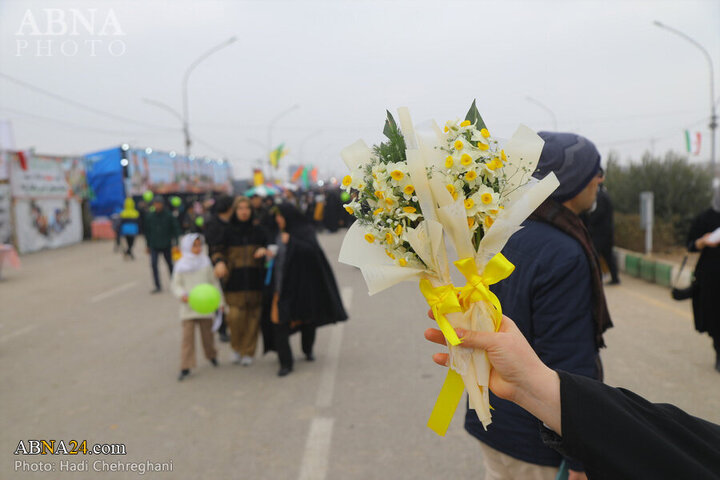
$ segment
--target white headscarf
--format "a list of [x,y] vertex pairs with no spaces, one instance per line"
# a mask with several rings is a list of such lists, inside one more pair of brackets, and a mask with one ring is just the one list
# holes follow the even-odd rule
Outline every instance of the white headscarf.
[[206,254],[202,253],[198,255],[194,254],[191,250],[195,240],[199,238],[202,239],[201,235],[196,232],[183,236],[180,242],[180,247],[182,255],[174,267],[173,270],[179,273],[184,273],[196,271],[206,267],[211,266],[210,260]]
[[713,179],[712,186],[712,191],[713,195],[712,200],[712,209],[717,212],[720,212],[720,181],[717,177]]

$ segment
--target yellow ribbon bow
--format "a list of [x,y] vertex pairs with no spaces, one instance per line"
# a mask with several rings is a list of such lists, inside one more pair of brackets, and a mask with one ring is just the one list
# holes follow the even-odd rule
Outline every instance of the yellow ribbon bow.
[[428,279],[422,279],[420,282],[420,290],[431,308],[437,323],[440,329],[448,342],[452,345],[459,345],[461,342],[453,328],[445,316],[446,314],[456,312],[461,312],[462,308],[458,300],[456,290],[453,285],[446,285],[434,288]]
[[509,261],[501,253],[497,253],[487,264],[482,274],[478,273],[478,269],[474,259],[470,257],[453,262],[467,280],[467,284],[460,289],[460,302],[465,312],[470,306],[470,304],[483,300],[487,301],[494,307],[493,318],[495,331],[499,330],[502,317],[502,311],[500,302],[496,295],[488,287],[508,277],[514,270],[514,265]]

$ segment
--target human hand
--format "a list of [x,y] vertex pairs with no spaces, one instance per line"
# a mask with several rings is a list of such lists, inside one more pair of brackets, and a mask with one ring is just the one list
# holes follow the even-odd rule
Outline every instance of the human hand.
[[[492,367],[489,380],[489,387],[495,395],[518,404],[540,419],[557,433],[561,435],[560,394],[560,385],[559,378],[555,372],[543,364],[516,325],[510,318],[503,316],[501,326],[498,332],[485,332],[456,329],[459,338],[461,338],[463,347],[485,350]],[[445,345],[445,338],[440,330],[430,328],[425,331],[425,338],[434,343]],[[443,353],[438,353],[432,356],[436,363],[447,366],[450,355]]]
[[267,249],[261,247],[255,251],[254,255],[253,255],[255,259],[261,258],[267,255]]
[[181,301],[184,303],[188,303],[188,296],[189,295],[185,294],[183,296],[182,294]]
[[227,277],[229,273],[228,269],[225,263],[223,262],[219,262],[215,265],[214,269],[214,273],[217,279],[219,279]]
[[281,240],[283,244],[287,244],[289,241],[290,237],[289,233],[285,232],[282,232],[281,236]]
[[711,232],[704,235],[696,241],[696,247],[700,250],[706,247],[713,248],[719,246],[720,242],[716,241],[714,242],[710,241],[710,237],[713,233]]
[[568,480],[586,480],[588,479],[587,475],[583,472],[576,471],[569,469],[568,472]]
[[275,294],[275,295],[272,302],[270,315],[271,319],[272,324],[279,324],[279,312],[278,301],[279,299],[277,294]]

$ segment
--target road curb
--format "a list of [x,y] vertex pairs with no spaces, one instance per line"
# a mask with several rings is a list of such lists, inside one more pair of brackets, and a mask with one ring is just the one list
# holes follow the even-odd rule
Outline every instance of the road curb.
[[[679,272],[681,264],[664,260],[656,259],[646,255],[621,248],[615,246],[614,251],[619,269],[630,276],[643,279],[649,282],[670,288],[672,287]],[[689,286],[693,273],[690,268],[685,268],[681,273],[677,282],[680,287]]]

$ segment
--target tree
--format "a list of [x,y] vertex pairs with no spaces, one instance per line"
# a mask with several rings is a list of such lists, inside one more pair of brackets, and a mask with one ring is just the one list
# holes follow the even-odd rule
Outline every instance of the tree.
[[615,210],[622,213],[635,214],[639,212],[639,192],[651,190],[654,194],[654,211],[656,218],[673,225],[675,240],[679,245],[684,244],[690,224],[695,216],[709,206],[712,194],[711,182],[712,178],[711,170],[707,167],[691,165],[685,157],[669,150],[663,158],[646,152],[639,163],[631,161],[629,165],[620,166],[617,153],[611,152],[608,157],[605,185],[612,199]]

